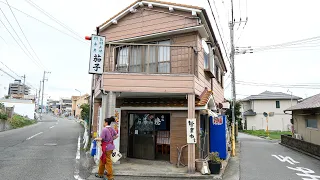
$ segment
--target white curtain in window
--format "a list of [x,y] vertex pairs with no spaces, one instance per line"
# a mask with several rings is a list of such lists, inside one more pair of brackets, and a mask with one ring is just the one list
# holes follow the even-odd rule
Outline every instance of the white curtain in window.
[[128,70],[128,62],[129,56],[128,51],[128,47],[119,47],[118,53],[117,56],[117,70],[121,72],[127,72]]
[[170,45],[170,40],[166,40],[168,41],[162,41],[158,42],[159,46],[158,55],[158,72],[161,73],[170,73],[170,46],[161,46],[162,45]]
[[142,53],[142,46],[132,46],[130,50],[130,59],[129,68],[129,72],[141,72]]

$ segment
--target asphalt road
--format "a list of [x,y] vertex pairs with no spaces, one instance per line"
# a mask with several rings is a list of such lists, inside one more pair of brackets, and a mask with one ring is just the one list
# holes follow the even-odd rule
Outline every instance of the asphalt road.
[[69,180],[74,179],[75,166],[78,138],[83,129],[81,125],[73,120],[59,118],[55,118],[50,116],[44,116],[42,122],[26,127],[0,133],[0,180],[41,180],[45,179],[52,180]]
[[[320,161],[318,160],[280,145],[277,141],[273,141],[267,140],[261,138],[239,133],[239,139],[241,143],[240,168],[240,179],[243,180],[301,180],[304,178],[309,179],[313,176],[314,179],[320,179]],[[301,169],[306,168],[308,169]]]

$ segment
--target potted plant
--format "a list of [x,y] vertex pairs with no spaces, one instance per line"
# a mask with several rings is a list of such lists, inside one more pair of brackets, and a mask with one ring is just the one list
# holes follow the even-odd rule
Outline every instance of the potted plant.
[[211,174],[218,174],[220,173],[221,165],[221,161],[222,161],[219,156],[219,153],[217,152],[211,152],[209,155],[209,159],[208,163],[210,171],[211,171]]
[[195,159],[195,166],[197,171],[200,172],[201,172],[201,170],[203,166],[203,162],[206,162],[206,158],[205,160],[203,156],[204,152],[204,143],[206,135],[205,131],[200,128],[200,134],[199,132],[200,140],[200,146],[196,145],[199,147],[199,151],[201,152],[201,157],[199,159]]

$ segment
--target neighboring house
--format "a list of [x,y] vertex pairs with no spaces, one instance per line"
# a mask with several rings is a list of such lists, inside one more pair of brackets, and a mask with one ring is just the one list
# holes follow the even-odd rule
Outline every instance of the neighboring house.
[[53,112],[51,113],[55,113],[58,108],[59,110],[60,103],[59,105],[60,101],[58,100],[48,99],[47,101],[48,111]]
[[82,104],[88,104],[89,102],[89,96],[90,98],[89,94],[84,94],[86,95],[78,96],[73,96],[71,97],[72,103],[72,115],[75,117],[80,117],[82,109],[80,108]]
[[252,95],[248,97],[241,100],[242,104],[242,114],[246,129],[249,130],[261,130],[261,129],[265,130],[267,127],[267,120],[263,113],[266,112],[272,116],[268,116],[268,130],[285,131],[291,131],[291,124],[290,120],[292,116],[284,113],[284,110],[292,106],[296,105],[299,99],[302,98],[293,95],[287,94],[280,92],[274,92],[266,91],[256,95]]
[[[209,130],[209,123],[208,116],[222,113],[224,98],[223,77],[226,72],[226,67],[221,50],[205,9],[199,7],[151,0],[147,1],[138,0],[108,20],[97,28],[100,35],[105,36],[107,44],[105,54],[104,71],[103,75],[94,75],[93,88],[94,92],[93,123],[93,133],[99,132],[99,120],[115,115],[115,108],[121,108],[120,141],[120,152],[126,157],[145,159],[161,159],[176,163],[178,158],[177,148],[187,144],[186,118],[196,118],[197,128],[196,137],[199,143],[199,132],[201,127],[207,134]],[[188,156],[197,158],[199,154],[198,150],[185,148],[182,155],[182,159],[186,163],[195,164]],[[204,143],[205,153],[207,155],[209,147],[208,137]],[[145,122],[157,124],[148,128],[143,126]],[[161,145],[165,148],[156,148]]]
[[285,112],[290,111],[292,111],[292,115],[294,126],[294,133],[297,134],[301,135],[303,140],[314,144],[320,145],[320,130],[319,132],[320,126],[320,94],[316,94],[318,95],[315,95],[305,99],[296,105],[286,109]]
[[70,115],[72,110],[72,102],[70,98],[61,98],[59,103],[60,105],[60,110],[61,114],[66,114]]

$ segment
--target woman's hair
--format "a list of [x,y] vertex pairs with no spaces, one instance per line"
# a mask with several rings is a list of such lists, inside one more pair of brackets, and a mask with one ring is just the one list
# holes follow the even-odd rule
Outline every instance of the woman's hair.
[[106,118],[105,121],[109,126],[112,122],[115,122],[115,119],[112,115],[110,118]]

